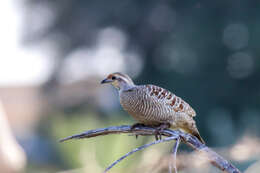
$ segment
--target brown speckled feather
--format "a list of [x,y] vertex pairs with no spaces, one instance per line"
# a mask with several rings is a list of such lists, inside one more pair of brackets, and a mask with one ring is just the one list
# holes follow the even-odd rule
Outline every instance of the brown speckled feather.
[[158,102],[164,102],[166,106],[167,105],[170,105],[175,112],[183,112],[191,116],[192,117],[196,116],[196,112],[193,110],[191,106],[179,97],[167,90],[163,88],[153,85],[145,85],[148,91],[148,95],[149,95],[152,97],[156,97],[158,100]]
[[163,88],[153,85],[135,85],[131,78],[128,75],[116,72],[116,73],[109,74],[107,78],[100,83],[111,83],[114,87],[118,89],[120,98],[120,102],[123,108],[140,123],[147,125],[157,126],[166,125],[170,125],[171,128],[175,129],[179,129],[196,136],[203,144],[204,142],[199,133],[197,129],[195,121],[193,119],[196,115],[195,111],[193,110],[191,106],[182,99],[169,91]]
[[171,128],[184,130],[185,131],[191,133],[200,139],[204,144],[204,142],[200,136],[196,126],[196,122],[192,118],[197,115],[190,105],[183,100],[179,97],[167,90],[163,88],[153,85],[139,85],[129,90],[120,92],[120,102],[123,108],[131,115],[137,120],[142,123],[148,125],[158,125],[162,123],[167,123],[171,124]]

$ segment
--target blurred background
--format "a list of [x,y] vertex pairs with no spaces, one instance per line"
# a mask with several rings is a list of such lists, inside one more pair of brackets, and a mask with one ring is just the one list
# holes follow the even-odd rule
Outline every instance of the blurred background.
[[[148,1],[132,0],[79,0],[75,1],[67,0],[2,0],[0,8],[1,14],[0,41],[1,45],[0,60],[0,166],[2,173],[24,172],[33,173],[57,172],[62,173],[101,172],[112,162],[127,152],[154,139],[153,137],[139,137],[137,141],[134,136],[114,135],[85,140],[61,143],[57,141],[64,137],[91,129],[124,124],[133,124],[135,121],[123,111],[119,104],[117,91],[108,85],[100,85],[100,81],[109,73],[118,71],[127,73],[133,78],[136,84],[155,84],[168,89],[184,99],[193,106],[197,113],[196,121],[201,134],[208,145],[235,165],[242,171],[247,173],[260,172],[260,48],[260,1],[226,0],[205,1],[201,0],[168,0],[162,1],[152,0]],[[112,169],[110,173],[129,172],[168,172],[168,158],[173,142],[149,148],[130,157]],[[182,145],[178,155],[179,172],[221,172],[208,164],[189,148]]]

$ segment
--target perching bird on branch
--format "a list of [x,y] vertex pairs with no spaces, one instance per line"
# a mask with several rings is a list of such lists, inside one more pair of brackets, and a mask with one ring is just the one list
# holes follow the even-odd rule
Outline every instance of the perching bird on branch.
[[[101,83],[109,83],[113,85],[119,92],[120,102],[123,108],[135,119],[140,123],[146,125],[156,127],[159,129],[163,129],[167,128],[178,129],[191,134],[195,136],[203,143],[205,143],[200,135],[195,122],[192,118],[196,116],[196,114],[192,107],[187,103],[179,97],[175,95],[169,91],[163,88],[153,85],[135,85],[131,78],[128,75],[116,72],[108,75]],[[132,126],[135,127],[138,123]]]

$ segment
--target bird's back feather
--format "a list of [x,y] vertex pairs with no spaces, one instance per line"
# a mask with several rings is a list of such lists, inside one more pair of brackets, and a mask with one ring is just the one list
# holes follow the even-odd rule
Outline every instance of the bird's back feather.
[[138,121],[146,125],[159,125],[162,123],[168,123],[172,126],[170,127],[176,129],[181,129],[196,136],[200,141],[204,143],[203,139],[201,138],[196,126],[196,124],[193,118],[196,114],[190,105],[180,98],[169,91],[163,88],[153,85],[139,85],[141,86],[136,86],[128,90],[122,91],[120,93],[120,102],[123,108]]

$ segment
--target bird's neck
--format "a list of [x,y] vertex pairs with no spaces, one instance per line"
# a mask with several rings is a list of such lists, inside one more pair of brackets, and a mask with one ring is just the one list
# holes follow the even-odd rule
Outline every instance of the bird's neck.
[[119,92],[127,91],[132,89],[133,88],[137,86],[134,84],[133,84],[124,83],[120,85]]

